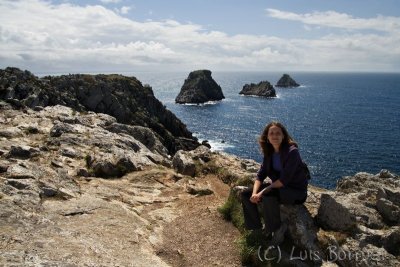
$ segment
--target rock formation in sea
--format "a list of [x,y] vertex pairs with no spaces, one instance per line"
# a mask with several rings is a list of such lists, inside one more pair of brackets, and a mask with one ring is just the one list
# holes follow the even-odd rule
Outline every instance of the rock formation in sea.
[[175,102],[180,104],[191,103],[199,104],[204,103],[210,101],[217,101],[221,100],[225,98],[221,88],[215,81],[211,76],[211,71],[207,70],[198,70],[190,73],[188,77],[185,81],[178,96],[176,97]]
[[160,102],[154,95],[151,87],[147,85],[143,86],[141,82],[134,77],[127,77],[120,75],[86,75],[82,74],[55,76],[47,76],[40,79],[29,72],[10,67],[0,71],[0,98],[18,106],[40,107],[59,105],[67,106],[79,112],[86,112],[90,111],[108,114],[116,118],[119,123],[148,127],[158,136],[161,142],[168,150],[172,154],[181,149],[193,149],[200,145],[197,140],[181,121]]
[[283,75],[279,80],[276,85],[278,87],[282,87],[286,88],[291,87],[299,87],[300,85],[287,74],[283,74]]
[[276,92],[273,86],[267,81],[262,81],[257,84],[252,83],[250,84],[245,84],[239,94],[266,97],[276,97]]

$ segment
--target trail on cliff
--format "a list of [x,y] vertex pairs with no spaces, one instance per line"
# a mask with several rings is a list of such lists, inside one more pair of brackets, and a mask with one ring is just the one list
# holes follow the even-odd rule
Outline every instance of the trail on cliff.
[[178,205],[181,210],[182,214],[168,224],[164,226],[163,237],[163,243],[157,249],[157,255],[173,266],[241,266],[240,257],[240,253],[236,241],[239,237],[239,231],[231,223],[224,220],[216,209],[224,203],[228,196],[229,187],[214,176],[207,176],[199,179],[201,183],[207,183],[214,193],[213,195],[195,197],[184,201],[179,201]]

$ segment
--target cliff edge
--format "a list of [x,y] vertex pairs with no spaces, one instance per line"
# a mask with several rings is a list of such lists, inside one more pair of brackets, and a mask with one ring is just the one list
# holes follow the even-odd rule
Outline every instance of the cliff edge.
[[80,74],[56,76],[49,76],[38,78],[29,72],[10,67],[0,71],[0,98],[18,107],[26,106],[31,108],[61,105],[70,107],[78,112],[85,112],[92,111],[98,113],[104,113],[115,117],[119,123],[141,126],[151,128],[170,153],[173,154],[180,149],[193,149],[200,145],[197,140],[181,121],[160,102],[154,95],[151,87],[143,84],[135,78],[115,74],[107,75],[90,75]]

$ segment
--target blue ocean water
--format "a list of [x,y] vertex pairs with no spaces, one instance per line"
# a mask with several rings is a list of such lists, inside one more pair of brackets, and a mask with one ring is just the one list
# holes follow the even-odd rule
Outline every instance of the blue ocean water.
[[276,88],[278,98],[263,98],[242,96],[238,94],[244,84],[266,80],[275,84],[283,73],[243,72],[213,72],[212,77],[221,87],[226,98],[222,101],[203,105],[179,105],[173,102],[189,73],[133,73],[139,80],[152,86],[155,95],[170,110],[177,115],[198,138],[209,140],[214,149],[223,151],[260,162],[262,158],[257,140],[266,124],[273,120],[282,122],[299,145],[301,155],[310,167],[313,184],[327,188],[334,188],[339,178],[362,171],[376,174],[382,169],[388,169],[392,172],[400,174],[400,74],[364,73],[289,73],[302,87],[291,89]]

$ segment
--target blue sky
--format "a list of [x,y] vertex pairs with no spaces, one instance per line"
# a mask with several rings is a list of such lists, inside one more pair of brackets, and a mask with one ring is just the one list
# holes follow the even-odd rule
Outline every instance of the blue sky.
[[0,0],[0,68],[12,66],[30,70],[35,73],[70,72],[170,71],[190,71],[196,69],[247,71],[363,71],[400,72],[400,10],[398,1],[392,0],[334,0],[276,0],[270,1],[250,0],[196,0],[192,1],[174,0],[145,0],[141,1],[119,0],[89,0],[85,1],[69,0]]

